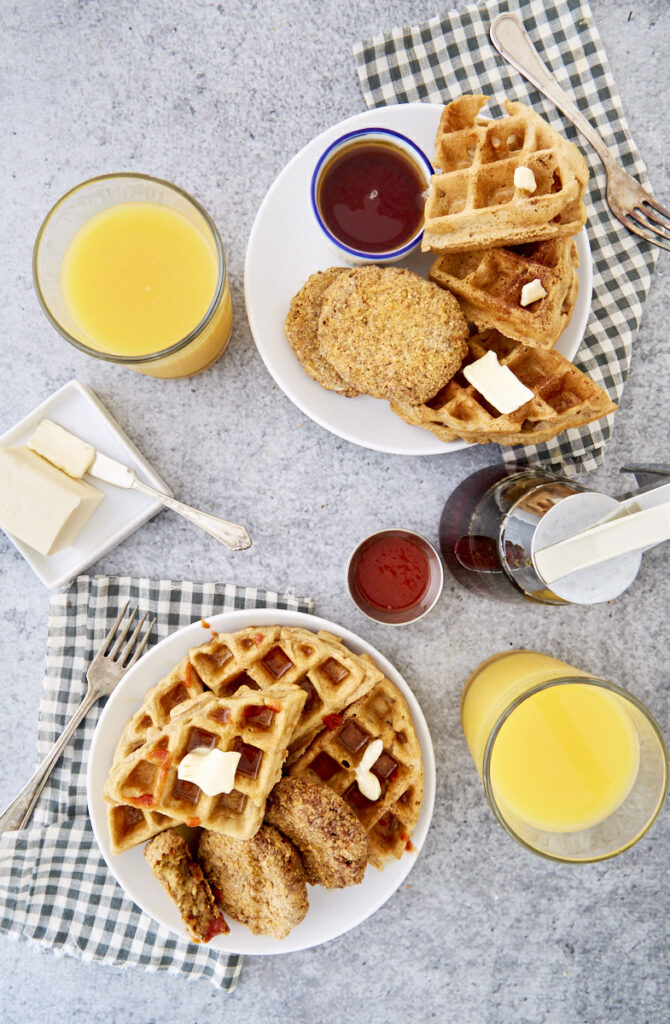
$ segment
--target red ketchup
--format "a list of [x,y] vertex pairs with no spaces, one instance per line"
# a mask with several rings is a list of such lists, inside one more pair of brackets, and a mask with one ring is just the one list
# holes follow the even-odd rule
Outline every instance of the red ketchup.
[[409,609],[418,604],[426,593],[430,580],[430,568],[426,555],[414,541],[402,536],[387,535],[374,538],[362,549],[355,566],[354,577],[356,586],[362,599],[375,609],[397,611]]
[[412,160],[400,149],[389,143],[364,141],[352,144],[336,154],[324,170],[319,187],[317,200],[323,220],[330,231],[339,241],[352,248],[368,253],[381,253],[400,248],[417,234],[423,222],[426,181]]

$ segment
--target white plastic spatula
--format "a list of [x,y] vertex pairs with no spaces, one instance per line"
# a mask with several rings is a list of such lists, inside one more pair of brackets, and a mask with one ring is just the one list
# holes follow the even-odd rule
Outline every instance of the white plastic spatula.
[[670,538],[670,500],[658,505],[612,518],[534,552],[534,562],[536,570],[547,585],[580,570],[589,568],[626,554],[646,549]]

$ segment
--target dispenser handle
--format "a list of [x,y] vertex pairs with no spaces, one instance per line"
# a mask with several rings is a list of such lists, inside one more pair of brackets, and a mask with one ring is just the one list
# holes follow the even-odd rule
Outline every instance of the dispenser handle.
[[535,569],[547,585],[580,570],[595,566],[611,559],[634,551],[646,549],[670,538],[670,501],[597,524],[570,537],[535,552],[533,558]]

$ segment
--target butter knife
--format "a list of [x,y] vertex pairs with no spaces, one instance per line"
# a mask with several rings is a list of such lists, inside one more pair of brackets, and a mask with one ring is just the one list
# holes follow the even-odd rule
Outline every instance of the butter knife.
[[243,550],[252,546],[252,540],[245,527],[196,509],[160,491],[138,479],[134,471],[109,456],[97,452],[91,467],[87,471],[88,475],[123,489],[132,489],[157,500],[199,527],[232,550]]

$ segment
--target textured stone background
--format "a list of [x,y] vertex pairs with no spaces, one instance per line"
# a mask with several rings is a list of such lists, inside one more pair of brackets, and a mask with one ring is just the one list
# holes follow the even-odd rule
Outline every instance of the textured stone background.
[[[425,0],[231,2],[7,0],[0,6],[2,179],[0,431],[74,376],[90,384],[179,496],[248,523],[256,542],[250,553],[233,555],[170,514],[161,515],[95,566],[92,571],[232,581],[312,594],[316,611],[362,633],[394,661],[415,689],[431,726],[438,761],[438,794],[433,826],[410,883],[364,925],[321,948],[272,959],[247,959],[237,991],[228,997],[208,985],[83,964],[0,940],[0,1017],[8,1022],[142,1021],[349,1022],[456,1021],[472,1024],[614,1022],[662,1024],[670,1014],[667,980],[668,902],[667,875],[670,820],[666,812],[640,846],[615,861],[577,869],[545,863],[507,841],[487,809],[460,730],[457,697],[464,678],[479,659],[510,646],[536,646],[630,687],[647,702],[670,732],[667,547],[650,553],[633,588],[614,604],[584,610],[506,606],[481,601],[448,583],[437,611],[405,632],[369,624],[350,605],[342,584],[346,557],[357,541],[379,526],[405,524],[435,539],[442,502],[460,479],[498,458],[496,451],[473,449],[439,458],[401,458],[363,451],[332,436],[307,420],[274,385],[254,348],[243,309],[243,264],[246,242],[258,204],[286,161],[319,131],[363,108],[350,46],[392,25],[421,22],[439,9]],[[197,196],[214,216],[227,247],[237,322],[229,352],[211,372],[193,381],[156,382],[86,358],[64,344],[42,316],[32,290],[30,264],[34,236],[47,209],[65,190],[91,175],[124,168],[172,179]],[[49,596],[5,537],[0,534],[0,647],[6,697],[0,717],[0,806],[7,802],[32,770]],[[592,6],[633,131],[659,198],[670,206],[667,171],[670,7],[664,0],[594,0]],[[657,271],[606,465],[591,482],[615,493],[623,485],[617,469],[628,460],[667,461],[670,382],[667,349],[667,256]]]

